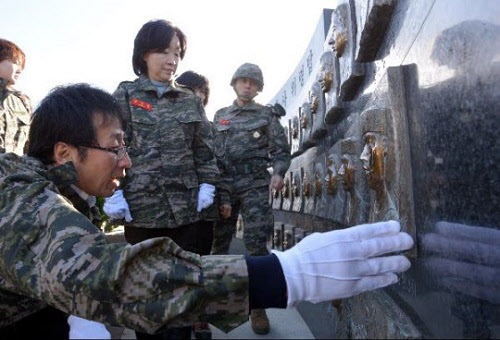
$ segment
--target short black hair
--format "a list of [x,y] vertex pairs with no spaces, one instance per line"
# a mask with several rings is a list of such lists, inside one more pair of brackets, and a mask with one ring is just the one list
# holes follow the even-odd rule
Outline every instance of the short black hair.
[[[121,109],[114,97],[105,91],[86,84],[74,84],[54,88],[40,103],[33,114],[29,134],[28,155],[37,158],[45,164],[50,164],[54,162],[53,155],[55,143],[62,142],[75,146],[84,145],[92,145],[97,143],[97,136],[93,120],[94,114],[102,115],[104,125],[117,118],[124,130],[126,128]],[[79,148],[80,157],[85,158],[86,154],[86,148]]]
[[186,37],[181,30],[170,22],[165,20],[152,20],[143,25],[137,34],[134,43],[134,49],[132,58],[133,70],[136,75],[147,74],[147,66],[144,57],[147,52],[158,52],[166,50],[175,34],[178,37],[181,49],[180,54],[181,60],[184,57],[187,46],[187,42]]
[[203,103],[204,106],[207,106],[210,93],[209,80],[204,76],[200,74],[193,71],[186,71],[179,76],[176,80],[177,83],[188,87],[194,91],[198,89],[205,93],[205,99]]
[[5,39],[0,39],[0,62],[4,60],[10,60],[15,63],[19,64],[24,70],[25,62],[26,57],[24,53],[17,45],[12,42]]

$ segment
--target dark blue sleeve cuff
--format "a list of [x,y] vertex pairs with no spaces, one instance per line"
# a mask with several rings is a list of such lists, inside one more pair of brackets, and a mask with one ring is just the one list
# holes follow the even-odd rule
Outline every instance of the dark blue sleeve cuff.
[[287,304],[287,292],[286,283],[282,269],[279,260],[274,254],[263,256],[246,256],[249,280],[249,300],[250,310],[255,309],[278,308],[286,308]]

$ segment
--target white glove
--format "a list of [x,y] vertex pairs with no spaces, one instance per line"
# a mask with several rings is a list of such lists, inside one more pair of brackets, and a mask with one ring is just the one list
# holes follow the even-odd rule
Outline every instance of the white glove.
[[69,336],[70,339],[111,339],[111,336],[104,325],[98,322],[87,320],[73,315],[69,316],[67,321],[70,327],[70,331]]
[[367,291],[383,287],[397,282],[399,277],[394,273],[406,271],[411,265],[408,259],[403,255],[374,258],[379,255],[410,249],[413,245],[413,240],[407,233],[401,232],[399,222],[392,221],[367,224],[345,229],[323,233],[315,233],[305,238],[294,247],[284,252],[273,251],[280,261],[287,285],[288,297],[287,305],[290,307],[301,301],[309,301],[314,303],[349,297]]
[[128,204],[125,199],[123,195],[123,190],[116,190],[114,194],[110,197],[106,198],[103,207],[104,212],[112,219],[119,220],[125,218],[126,222],[130,222],[133,220],[131,216]]
[[213,203],[215,195],[215,186],[206,183],[202,183],[200,186],[198,197],[198,201],[197,210],[199,212],[203,209],[207,208],[208,207]]

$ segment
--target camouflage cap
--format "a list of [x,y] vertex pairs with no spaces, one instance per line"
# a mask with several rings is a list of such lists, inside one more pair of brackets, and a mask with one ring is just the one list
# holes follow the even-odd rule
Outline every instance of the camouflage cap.
[[249,78],[255,80],[259,86],[258,91],[262,91],[264,83],[263,79],[263,75],[261,69],[257,65],[249,63],[245,63],[238,68],[234,74],[229,85],[234,86],[234,84],[238,78]]

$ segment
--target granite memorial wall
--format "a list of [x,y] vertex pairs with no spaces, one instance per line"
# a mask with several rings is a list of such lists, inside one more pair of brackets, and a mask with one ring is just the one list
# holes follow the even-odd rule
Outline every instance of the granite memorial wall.
[[399,283],[386,289],[331,303],[325,308],[337,336],[359,338],[388,337],[482,337],[500,337],[500,194],[499,173],[500,41],[500,2],[493,0],[339,0],[323,11],[315,31],[296,69],[270,103],[280,102],[288,112],[281,122],[285,126],[293,158],[283,189],[270,195],[275,217],[275,230],[269,245],[280,250],[289,248],[309,233],[343,228],[363,223],[395,219],[400,221],[403,229],[414,237],[417,246],[407,253],[412,262],[412,268],[402,276]]

